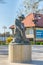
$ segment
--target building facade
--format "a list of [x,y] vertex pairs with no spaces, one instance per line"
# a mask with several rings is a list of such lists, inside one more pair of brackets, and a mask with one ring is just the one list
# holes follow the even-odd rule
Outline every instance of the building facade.
[[[31,38],[29,39],[34,38],[34,35],[35,35],[35,36],[37,40],[43,40],[43,14],[40,14],[32,13],[27,16],[26,17],[26,18],[21,22],[25,24],[24,25],[26,28],[26,33],[25,31],[27,38]],[[14,28],[15,28],[13,24],[12,26],[10,26],[11,31],[12,29],[13,35],[14,33]],[[34,30],[35,28],[35,32]],[[34,33],[35,33],[35,34],[34,34]]]

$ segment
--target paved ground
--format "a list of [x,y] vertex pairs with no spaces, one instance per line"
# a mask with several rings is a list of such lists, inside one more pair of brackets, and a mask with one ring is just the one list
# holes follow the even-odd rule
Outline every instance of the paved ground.
[[43,65],[43,46],[32,46],[32,61],[28,63],[9,63],[8,56],[8,46],[0,46],[0,65]]

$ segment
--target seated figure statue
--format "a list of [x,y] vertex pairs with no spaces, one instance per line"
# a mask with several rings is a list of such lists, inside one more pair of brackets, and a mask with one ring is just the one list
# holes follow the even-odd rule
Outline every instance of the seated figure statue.
[[23,18],[22,20],[22,16],[21,18],[15,20],[15,42],[18,43],[22,43],[23,41],[24,44],[27,43],[29,44],[29,40],[26,39],[25,32],[25,28],[23,23],[22,22]]

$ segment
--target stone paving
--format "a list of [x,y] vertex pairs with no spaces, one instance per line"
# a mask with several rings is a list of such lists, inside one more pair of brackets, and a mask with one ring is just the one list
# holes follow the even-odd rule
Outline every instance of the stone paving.
[[32,61],[28,63],[9,63],[8,56],[8,47],[6,46],[0,46],[0,65],[43,65],[43,46],[39,46],[35,45],[33,46],[32,47]]

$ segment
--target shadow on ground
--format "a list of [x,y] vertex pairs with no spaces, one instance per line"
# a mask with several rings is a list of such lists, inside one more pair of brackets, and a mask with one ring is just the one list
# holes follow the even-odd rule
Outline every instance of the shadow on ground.
[[28,64],[32,65],[30,64],[35,65],[43,65],[43,61],[37,60],[33,60],[30,62],[28,62],[22,63],[28,65]]
[[43,61],[37,60],[33,60],[30,62],[26,62],[22,63],[24,62],[20,63],[16,63],[14,64],[18,64],[21,65],[19,64],[23,65],[21,64],[26,65],[43,65]]
[[30,63],[37,65],[43,65],[43,61],[38,60],[34,60]]

